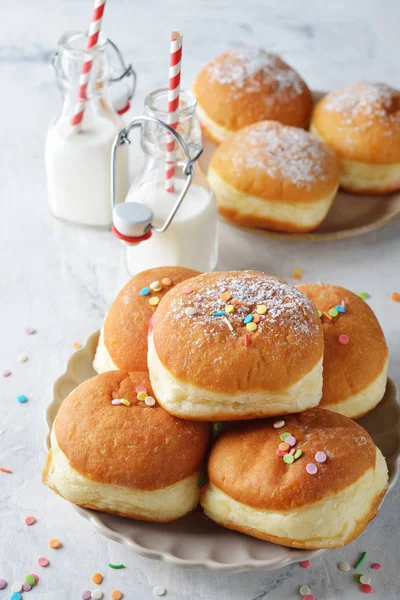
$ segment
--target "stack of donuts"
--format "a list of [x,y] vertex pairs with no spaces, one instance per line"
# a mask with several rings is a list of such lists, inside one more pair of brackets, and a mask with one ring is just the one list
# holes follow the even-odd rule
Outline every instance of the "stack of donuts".
[[374,314],[364,300],[344,288],[326,284],[307,284],[295,287],[275,277],[256,271],[233,271],[201,274],[182,267],[163,267],[138,274],[121,290],[105,317],[94,361],[96,376],[78,386],[62,403],[52,428],[51,449],[43,473],[43,482],[63,497],[80,506],[147,521],[173,521],[192,511],[200,503],[208,517],[223,527],[278,544],[301,548],[330,548],[343,546],[359,535],[376,514],[388,486],[387,463],[367,432],[355,420],[373,409],[383,397],[386,384],[388,353],[384,335]]
[[400,92],[382,83],[357,83],[328,94],[314,106],[312,94],[303,79],[278,56],[259,48],[235,47],[222,54],[203,67],[195,80],[193,89],[198,105],[198,114],[204,134],[218,146],[211,160],[208,177],[217,198],[220,214],[228,220],[241,225],[287,232],[308,232],[314,230],[326,217],[339,188],[358,194],[386,194],[400,189]]

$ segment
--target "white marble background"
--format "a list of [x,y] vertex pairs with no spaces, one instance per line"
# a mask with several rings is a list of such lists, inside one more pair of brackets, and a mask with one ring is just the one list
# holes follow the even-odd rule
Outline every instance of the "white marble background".
[[[0,144],[1,150],[0,183],[1,197],[0,240],[0,372],[8,368],[13,372],[10,378],[0,380],[0,465],[12,469],[12,475],[0,474],[0,576],[12,583],[32,571],[40,571],[41,583],[30,595],[31,599],[78,600],[82,590],[93,587],[89,579],[96,569],[108,574],[103,587],[108,597],[114,587],[124,591],[126,600],[151,599],[153,585],[166,586],[170,600],[288,600],[298,598],[298,585],[308,583],[318,600],[355,600],[361,596],[350,575],[337,571],[338,552],[332,551],[315,561],[308,572],[295,565],[273,573],[255,573],[225,576],[181,570],[141,558],[117,544],[104,539],[65,502],[40,485],[40,471],[45,459],[43,412],[51,396],[52,383],[63,370],[75,341],[82,341],[100,325],[104,312],[127,276],[121,245],[107,232],[87,231],[55,222],[48,214],[44,181],[43,146],[46,127],[61,103],[48,64],[60,33],[71,28],[86,28],[92,0],[13,0],[0,2]],[[297,68],[313,88],[328,89],[359,79],[381,80],[400,86],[398,63],[400,8],[399,0],[302,0],[249,0],[245,3],[232,0],[151,0],[108,0],[104,22],[105,32],[118,43],[139,73],[139,85],[133,112],[141,109],[145,92],[166,84],[169,31],[180,28],[184,33],[183,81],[187,86],[203,62],[235,43],[258,43],[276,51]],[[381,231],[362,238],[324,245],[267,241],[221,227],[220,268],[256,267],[288,279],[294,267],[303,267],[306,280],[326,280],[371,293],[370,303],[383,324],[391,352],[390,374],[400,383],[400,307],[389,300],[390,292],[400,288],[399,247],[400,220]],[[386,498],[380,514],[361,537],[339,553],[352,564],[361,550],[368,550],[370,562],[378,559],[385,568],[374,576],[375,598],[395,600],[400,597],[399,562],[400,498],[400,486]],[[47,541],[57,535],[65,546],[58,552],[48,550]],[[38,556],[49,556],[52,564],[46,571],[35,565]],[[109,572],[108,561],[126,563],[126,570]],[[28,529],[23,522],[26,515],[34,515],[39,523]],[[20,365],[15,358],[22,350],[29,355],[29,362]],[[29,404],[19,406],[15,397],[22,392],[29,397]],[[26,336],[25,326],[37,327],[37,336]],[[0,600],[10,598],[9,590],[0,591]]]

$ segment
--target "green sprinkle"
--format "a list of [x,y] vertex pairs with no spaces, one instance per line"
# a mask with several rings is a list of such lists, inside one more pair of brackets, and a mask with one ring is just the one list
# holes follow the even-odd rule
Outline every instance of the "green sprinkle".
[[108,566],[113,569],[121,569],[125,568],[125,565],[123,564],[116,564],[108,563]]
[[335,308],[330,308],[332,309],[329,309],[328,313],[331,317],[335,317],[338,316],[338,310]]
[[35,585],[36,581],[32,574],[30,574],[25,577],[25,582],[30,585],[33,586]]
[[207,476],[204,476],[199,483],[199,488],[201,488],[205,486],[207,484],[208,480]]
[[370,298],[370,295],[366,292],[362,292],[358,294],[360,298],[364,299],[365,300]]
[[286,438],[292,435],[290,434],[292,433],[286,432],[285,432],[280,435],[280,437],[281,441],[285,441]]
[[302,454],[303,453],[301,449],[297,449],[294,455],[294,459],[299,459]]
[[354,579],[358,584],[360,583],[360,579],[362,575],[360,574],[356,574],[355,576],[354,574]]
[[292,464],[294,461],[294,456],[289,454],[286,454],[283,458],[284,462],[287,464]]
[[318,310],[317,313],[318,311],[318,316],[321,317],[322,317],[323,314],[322,311]]
[[368,552],[364,551],[361,556],[357,563],[354,565],[354,569],[356,569],[362,564],[365,559],[367,555],[367,553]]

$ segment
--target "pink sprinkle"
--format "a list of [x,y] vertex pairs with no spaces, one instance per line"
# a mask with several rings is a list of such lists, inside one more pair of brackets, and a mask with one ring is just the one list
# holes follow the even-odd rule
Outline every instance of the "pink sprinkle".
[[347,345],[349,342],[349,336],[343,334],[339,336],[338,340],[341,345]]
[[187,287],[184,287],[182,290],[183,293],[188,294],[194,293],[193,292],[193,290]]
[[308,463],[306,466],[306,471],[311,475],[313,475],[317,473],[317,467],[316,465],[312,463]]
[[90,590],[86,590],[82,592],[81,599],[84,600],[90,600],[92,596],[91,597],[91,592]]
[[310,568],[311,564],[310,560],[300,561],[300,566],[303,568]]
[[6,378],[10,376],[11,376],[12,372],[11,374],[11,371],[7,370],[4,370],[2,374],[3,377]]
[[25,523],[27,526],[31,526],[35,524],[36,522],[36,518],[32,516],[28,516],[25,520]]
[[373,563],[371,567],[373,569],[378,570],[382,569],[382,565],[379,563]]
[[291,450],[289,452],[290,455],[294,455],[296,451],[296,450],[295,448],[291,448]]
[[371,585],[369,584],[362,584],[360,587],[360,591],[364,593],[370,594],[373,593],[373,589]]
[[320,451],[315,454],[315,458],[316,462],[321,463],[325,462],[327,457],[325,453],[321,451]]
[[288,436],[285,438],[285,442],[289,444],[290,446],[294,446],[296,443],[296,438],[293,436]]
[[122,403],[120,399],[113,399],[111,403],[115,406],[122,405]]
[[314,595],[310,594],[309,595],[303,596],[303,600],[315,600],[315,599]]
[[147,389],[143,386],[137,386],[136,389],[136,393],[144,392],[147,393]]
[[45,568],[46,566],[47,568],[50,564],[50,562],[44,557],[40,557],[37,562],[38,562],[38,565]]
[[286,455],[288,453],[284,451],[283,451],[278,448],[276,451],[276,455],[282,457]]
[[31,335],[36,334],[36,329],[35,329],[31,327],[27,327],[29,328],[25,328],[27,329],[25,330],[28,335]]
[[22,590],[25,591],[30,591],[32,588],[32,586],[24,582],[22,585]]
[[39,580],[39,578],[36,574],[32,573],[31,574],[32,576],[35,580],[35,584],[37,584]]
[[343,299],[341,302],[341,306],[342,308],[346,308],[345,303],[345,302]]

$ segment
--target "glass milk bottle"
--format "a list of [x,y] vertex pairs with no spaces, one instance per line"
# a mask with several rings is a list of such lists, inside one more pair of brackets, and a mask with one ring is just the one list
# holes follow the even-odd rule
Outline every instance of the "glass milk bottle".
[[[50,125],[45,145],[45,162],[50,210],[54,216],[72,223],[97,227],[110,227],[112,223],[112,216],[110,190],[110,164],[112,147],[115,136],[124,124],[109,102],[107,96],[110,73],[109,59],[106,54],[107,39],[99,39],[98,46],[86,52],[87,35],[80,32],[68,32],[60,38],[58,51],[54,63],[58,85],[63,94],[63,104],[60,116]],[[89,57],[93,60],[89,76],[87,95],[82,122],[78,125],[71,125],[72,116],[75,114],[83,62]],[[119,153],[116,167],[118,175],[116,194],[116,202],[123,202],[129,188],[128,155],[126,147]]]
[[[132,274],[155,267],[179,265],[205,272],[215,270],[217,262],[217,211],[215,197],[198,165],[192,164],[194,170],[192,182],[182,203],[167,229],[161,233],[156,230],[164,224],[188,180],[184,170],[187,160],[179,143],[175,142],[175,174],[173,180],[173,192],[167,191],[166,172],[171,165],[166,162],[167,132],[160,122],[144,121],[141,127],[141,147],[145,155],[144,165],[132,184],[125,202],[144,203],[153,212],[151,237],[136,245],[127,244],[126,253],[128,270]],[[196,113],[196,101],[193,95],[186,91],[181,91],[179,109],[171,116],[166,113],[168,90],[162,89],[150,93],[145,100],[145,114],[162,122],[178,122],[177,130],[186,146],[191,159],[201,151],[201,132]]]

